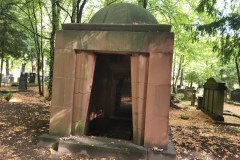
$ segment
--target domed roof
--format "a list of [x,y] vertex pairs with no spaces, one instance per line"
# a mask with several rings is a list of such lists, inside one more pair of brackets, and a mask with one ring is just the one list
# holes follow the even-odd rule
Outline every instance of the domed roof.
[[93,16],[89,22],[89,23],[96,24],[158,24],[157,20],[155,18],[150,12],[143,8],[137,5],[126,3],[116,3],[118,4],[113,4],[105,7],[101,9]]

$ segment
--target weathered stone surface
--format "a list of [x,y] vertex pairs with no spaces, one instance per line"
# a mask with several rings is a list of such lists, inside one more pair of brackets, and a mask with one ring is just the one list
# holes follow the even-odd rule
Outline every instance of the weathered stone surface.
[[224,121],[223,114],[224,97],[224,93],[226,89],[225,83],[215,78],[209,78],[205,84],[204,85],[203,105],[202,110],[203,111],[209,115],[210,115],[211,118],[218,121]]
[[[39,137],[39,141],[38,145],[45,147],[52,148],[60,153],[69,153],[67,152],[77,153],[99,159],[109,157],[115,158],[119,160],[172,160],[176,159],[176,152],[172,142],[169,143],[166,148],[159,151],[155,151],[154,148],[147,148],[140,146],[136,145],[131,142],[123,140],[118,140],[109,138],[88,136],[74,137],[76,136],[65,137],[61,137],[53,136],[46,134],[44,134]],[[161,149],[160,147],[156,149]]]
[[147,149],[143,147],[139,146],[127,141],[107,138],[97,137],[89,137],[84,136],[71,140],[72,139],[66,140],[60,140],[58,150],[60,152],[71,152],[84,154],[88,156],[100,158],[113,157],[117,157],[117,159],[122,160],[130,159],[134,159],[138,160],[139,159],[143,159],[141,160],[147,159]]
[[73,30],[92,31],[122,31],[141,32],[170,32],[171,29],[171,25],[159,24],[161,25],[155,25],[143,24],[145,25],[139,24],[81,24],[73,23],[75,24],[69,23],[71,24],[62,24],[63,30]]
[[134,143],[139,145],[143,145],[144,139],[145,116],[146,106],[146,97],[147,87],[148,67],[148,56],[146,55],[138,55],[136,54],[131,57],[131,74],[132,98],[132,113],[133,121],[132,119],[133,127],[133,139]]
[[167,32],[131,32],[125,31],[127,32],[115,31],[76,31],[70,30],[64,31],[58,31],[56,35],[57,39],[56,40],[56,49],[76,49],[81,50],[100,51],[123,52],[146,53],[172,53],[173,49],[173,33]]
[[236,89],[236,90],[231,91],[230,98],[231,100],[236,102],[240,102],[240,89]]
[[70,108],[52,107],[50,109],[51,114],[50,115],[50,126],[49,133],[52,135],[65,136],[69,136],[71,132],[72,118],[72,109]]
[[137,24],[158,24],[157,20],[156,19],[150,12],[143,8],[137,5],[132,4],[128,3],[116,3],[118,4],[113,4],[108,6],[101,9],[93,16],[89,22],[91,24]]
[[152,149],[148,149],[148,159],[151,160],[175,160],[176,158],[176,152],[174,146],[175,145],[171,142],[167,145],[167,149],[165,149],[161,152],[153,151]]
[[[58,135],[69,135],[70,133],[80,135],[85,133],[92,114],[96,117],[96,114],[101,111],[101,116],[109,117],[114,116],[117,95],[117,87],[118,82],[122,76],[130,77],[130,67],[131,69],[132,99],[132,106],[133,138],[134,143],[141,145],[144,143],[145,147],[166,147],[168,144],[168,111],[170,100],[171,67],[173,50],[174,36],[170,31],[170,26],[166,25],[157,25],[155,18],[146,11],[139,11],[143,9],[137,5],[137,12],[134,14],[136,7],[129,4],[124,5],[119,11],[110,7],[102,10],[93,17],[90,23],[103,23],[94,25],[92,24],[83,25],[75,24],[63,25],[65,30],[58,31],[56,35],[56,49],[54,69],[53,92],[50,126],[50,133]],[[95,63],[95,59],[98,54],[104,54],[114,56],[95,68],[100,68],[104,65],[107,70],[103,70],[99,75],[94,75]],[[116,65],[112,61],[116,54],[126,54],[122,62],[124,65]],[[96,91],[105,90],[94,95],[92,95],[93,76],[97,76]],[[125,65],[125,59],[127,63],[131,55],[131,64]],[[112,27],[107,23],[116,23]],[[90,96],[94,102],[90,105]],[[128,14],[125,14],[124,10],[128,10]],[[123,14],[117,14],[120,10]],[[110,12],[115,14],[108,15]],[[111,85],[110,89],[106,88]],[[120,16],[119,20],[116,16]]]
[[58,147],[59,137],[50,135],[48,134],[44,134],[38,137],[39,140],[37,145],[42,147],[46,147],[56,149],[56,151]]
[[21,74],[20,78],[19,79],[19,91],[27,91],[27,87],[28,81],[27,82],[28,77],[28,73],[24,73],[26,74]]
[[168,143],[168,138],[167,134],[168,128],[170,100],[171,78],[171,67],[172,55],[170,54],[158,53],[160,54],[154,53],[150,54],[149,63],[147,92],[146,107],[145,127],[144,142],[144,146],[149,147],[157,146],[158,147],[165,147]]

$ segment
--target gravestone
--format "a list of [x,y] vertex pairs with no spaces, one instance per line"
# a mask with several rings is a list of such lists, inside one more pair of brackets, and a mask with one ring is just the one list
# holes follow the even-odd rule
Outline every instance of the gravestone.
[[35,83],[36,73],[30,73],[29,83]]
[[198,109],[201,109],[203,105],[203,96],[198,96],[198,107],[197,105]]
[[231,91],[231,93],[230,97],[231,101],[240,102],[240,89],[236,89],[236,90]]
[[224,121],[223,114],[224,96],[225,95],[224,93],[226,89],[225,83],[215,78],[209,78],[205,84],[204,85],[204,90],[203,101],[201,110],[206,113],[213,119],[219,121]]
[[26,72],[25,74],[21,74],[21,75],[19,79],[19,91],[27,91],[27,83],[28,75]]
[[14,83],[14,77],[9,77],[10,83]]

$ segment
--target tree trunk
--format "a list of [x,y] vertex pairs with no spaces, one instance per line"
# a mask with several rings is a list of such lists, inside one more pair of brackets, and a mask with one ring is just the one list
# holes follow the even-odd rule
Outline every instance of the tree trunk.
[[193,85],[193,81],[191,81],[190,83],[190,87],[192,90]]
[[174,58],[173,63],[172,76],[172,92],[175,93],[176,93],[176,89],[174,85],[175,83],[175,64],[176,56],[174,53],[174,57],[172,58]]
[[236,56],[235,61],[237,73],[238,83],[240,89],[240,77],[239,64],[238,58]]
[[[43,39],[41,35],[40,40],[40,47],[39,45],[40,49],[41,65],[41,69],[42,77],[41,82],[42,86],[41,91],[42,89],[42,96],[44,96],[44,61],[43,46]],[[41,30],[40,32],[42,36],[43,34],[43,16],[42,5],[40,1],[39,0],[40,14],[40,19]]]
[[182,67],[181,72],[180,85],[181,86],[183,86],[183,75],[184,69]]
[[138,0],[138,5],[146,9],[148,1],[149,0]]
[[9,60],[10,59],[6,58],[6,75],[9,75]]
[[38,27],[37,19],[38,21],[35,9],[35,3],[33,0],[32,4],[33,2],[32,8],[32,12],[34,20],[34,22],[30,22],[33,24],[31,24],[34,31],[35,31],[33,35],[34,37],[35,47],[37,55],[37,69],[38,85],[39,95],[42,96],[43,96],[43,94],[42,89],[41,84],[42,86],[41,81],[42,83],[41,78],[41,67],[42,69],[41,62],[41,48],[38,35],[38,29],[37,25]]
[[54,55],[55,37],[56,30],[59,30],[59,24],[60,20],[59,19],[60,9],[61,8],[57,7],[56,2],[58,0],[51,0],[52,6],[52,28],[50,40],[50,55],[49,70],[49,74],[48,91],[48,96],[49,100],[51,99],[52,95],[52,90],[53,74],[53,69],[54,59]]
[[82,19],[82,16],[83,10],[87,1],[88,0],[83,0],[82,4],[81,5],[80,7],[80,0],[78,0],[77,5],[77,23],[81,23]]
[[[72,2],[72,10],[71,23],[76,23],[76,20],[75,22],[77,15],[76,17],[77,13],[77,10],[76,12],[77,6],[77,1],[75,0]],[[53,1],[54,1],[55,0],[53,0]]]
[[36,63],[34,58],[32,58],[31,63],[32,69],[32,73],[36,73]]
[[144,4],[143,2],[143,6],[146,10],[147,6],[148,0],[143,0]]
[[40,74],[41,68],[40,63],[41,65],[40,58],[40,54],[37,50],[37,73],[38,85],[39,95],[42,96],[41,80],[41,78]]
[[1,62],[0,75],[0,88],[1,86],[2,78],[3,74],[2,73],[3,69],[4,55],[4,42],[1,43],[2,47],[2,51],[1,58]]
[[[182,54],[180,57],[179,67],[178,68],[177,75],[174,82],[174,87],[176,91],[177,80],[178,81],[182,67],[183,61],[184,61],[184,57]],[[175,91],[175,93],[176,93],[176,92]]]
[[25,73],[25,70],[26,62],[23,62],[22,65],[21,70],[21,74]]

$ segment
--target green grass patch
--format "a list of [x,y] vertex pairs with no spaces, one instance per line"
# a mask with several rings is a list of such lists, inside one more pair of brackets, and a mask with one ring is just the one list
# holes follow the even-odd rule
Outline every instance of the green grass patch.
[[188,120],[190,117],[188,115],[182,114],[181,113],[180,118],[184,120]]

